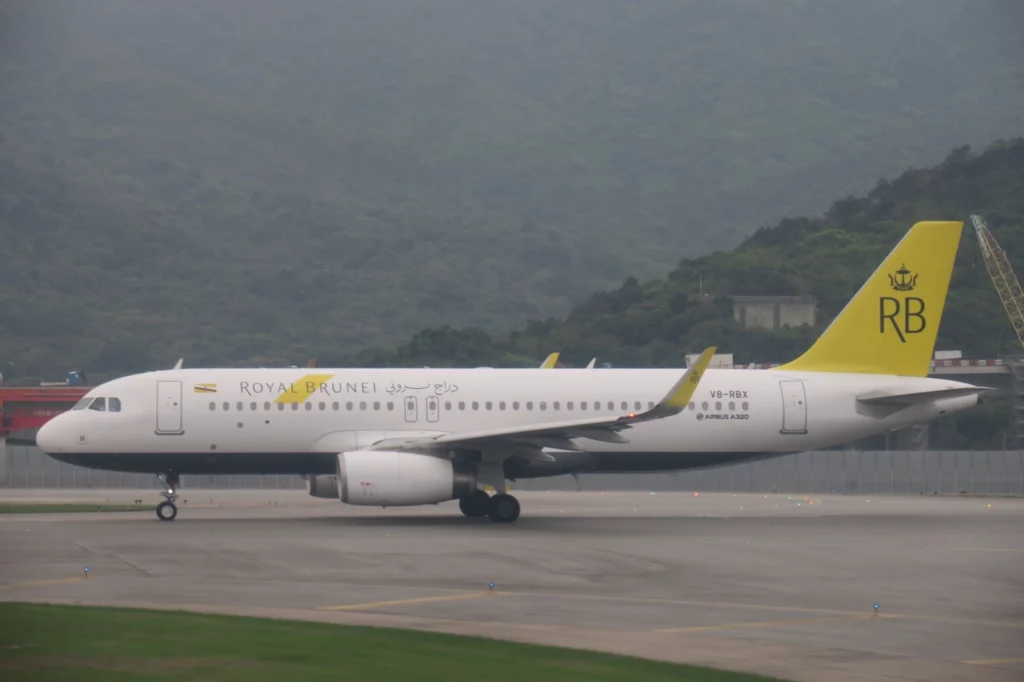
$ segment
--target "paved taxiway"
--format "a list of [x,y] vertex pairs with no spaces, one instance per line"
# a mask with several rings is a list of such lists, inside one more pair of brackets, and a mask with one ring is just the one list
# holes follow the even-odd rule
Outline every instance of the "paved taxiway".
[[[177,522],[159,523],[150,506],[137,513],[0,515],[0,600],[31,600],[178,608],[427,629],[589,648],[771,674],[796,680],[1019,680],[1024,678],[1024,499],[754,495],[662,493],[518,493],[525,511],[518,523],[506,526],[462,518],[453,503],[426,509],[359,509],[289,491],[185,491]],[[0,491],[0,500],[110,501],[159,500],[152,491],[14,491]]]

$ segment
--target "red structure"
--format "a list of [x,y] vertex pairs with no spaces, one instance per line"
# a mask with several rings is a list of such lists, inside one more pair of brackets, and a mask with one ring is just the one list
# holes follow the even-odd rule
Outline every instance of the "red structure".
[[0,387],[0,438],[9,436],[20,437],[22,431],[39,428],[50,419],[68,410],[92,388],[83,386],[48,386],[46,387]]

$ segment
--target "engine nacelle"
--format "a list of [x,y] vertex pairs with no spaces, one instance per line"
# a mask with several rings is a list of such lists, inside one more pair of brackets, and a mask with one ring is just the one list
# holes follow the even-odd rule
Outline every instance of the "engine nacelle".
[[340,495],[338,484],[338,479],[336,475],[320,474],[307,477],[307,489],[310,495],[314,497],[321,498],[338,499]]
[[477,489],[475,467],[456,463],[448,459],[413,453],[381,450],[383,451],[351,451],[338,454],[338,484],[342,503],[365,506],[404,506],[434,504],[467,496]]

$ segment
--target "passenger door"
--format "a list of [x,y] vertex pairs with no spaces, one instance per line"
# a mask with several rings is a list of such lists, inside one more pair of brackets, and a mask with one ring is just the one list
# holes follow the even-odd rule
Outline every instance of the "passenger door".
[[805,388],[802,380],[784,380],[779,382],[783,404],[783,422],[781,433],[788,434],[798,434],[807,433],[807,412]]
[[178,381],[158,381],[157,386],[156,425],[156,433],[163,435],[176,435],[184,433],[182,426],[182,383]]

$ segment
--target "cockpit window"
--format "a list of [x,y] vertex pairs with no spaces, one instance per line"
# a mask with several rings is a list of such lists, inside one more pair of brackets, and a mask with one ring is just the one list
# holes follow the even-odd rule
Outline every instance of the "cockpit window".
[[121,412],[121,400],[115,397],[111,397],[108,401],[108,412]]
[[81,410],[86,409],[93,400],[93,397],[84,397],[77,402],[72,408],[72,410]]
[[89,407],[90,410],[99,411],[106,411],[106,399],[101,397],[102,398],[95,398],[91,405]]

